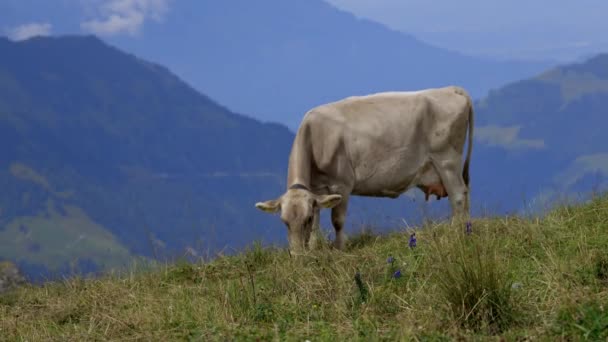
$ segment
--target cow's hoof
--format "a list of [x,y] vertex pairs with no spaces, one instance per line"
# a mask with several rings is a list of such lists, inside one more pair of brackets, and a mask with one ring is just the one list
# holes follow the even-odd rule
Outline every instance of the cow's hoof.
[[340,251],[344,251],[345,249],[345,245],[344,241],[338,242],[339,241],[334,241],[332,244],[332,248]]

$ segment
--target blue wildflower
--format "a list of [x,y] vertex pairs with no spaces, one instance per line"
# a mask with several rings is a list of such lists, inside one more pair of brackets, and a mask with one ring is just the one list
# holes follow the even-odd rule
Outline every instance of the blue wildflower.
[[472,224],[469,220],[466,224],[466,234],[469,235],[472,233]]
[[387,263],[390,264],[392,264],[394,262],[394,258],[391,256],[389,256],[388,260],[387,258]]
[[397,270],[395,273],[394,271],[393,278],[400,278],[401,276],[401,272],[400,270]]
[[417,240],[416,242],[415,232],[414,234],[413,232],[410,236],[409,241],[409,247],[412,248],[416,247]]

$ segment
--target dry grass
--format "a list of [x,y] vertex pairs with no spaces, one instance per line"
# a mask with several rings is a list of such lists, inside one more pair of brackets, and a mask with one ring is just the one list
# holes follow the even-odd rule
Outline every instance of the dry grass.
[[[453,340],[552,340],[606,340],[608,336],[608,198],[604,196],[580,207],[562,207],[541,219],[493,218],[474,220],[472,235],[465,234],[464,228],[441,225],[426,226],[417,231],[417,247],[408,248],[409,231],[379,237],[367,236],[356,240],[345,253],[323,249],[301,258],[291,258],[286,250],[254,247],[236,256],[221,257],[209,263],[190,264],[185,262],[165,266],[134,267],[131,274],[110,275],[97,279],[72,279],[39,287],[27,287],[0,297],[0,335],[3,339],[20,341],[75,340],[185,340],[202,341],[225,340],[287,340],[291,341],[382,340],[444,341]],[[361,282],[354,280],[358,272]],[[401,277],[393,277],[400,270]]]

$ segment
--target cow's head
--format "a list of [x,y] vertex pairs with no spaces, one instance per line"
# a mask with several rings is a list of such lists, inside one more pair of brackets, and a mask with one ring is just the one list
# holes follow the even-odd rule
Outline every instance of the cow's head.
[[256,203],[256,207],[261,210],[270,213],[280,212],[281,219],[287,227],[288,231],[288,238],[290,250],[296,252],[300,252],[308,248],[313,230],[318,229],[319,221],[319,213],[321,208],[331,208],[339,204],[342,199],[342,195],[316,195],[306,189],[299,188],[297,189],[290,189],[277,199]]

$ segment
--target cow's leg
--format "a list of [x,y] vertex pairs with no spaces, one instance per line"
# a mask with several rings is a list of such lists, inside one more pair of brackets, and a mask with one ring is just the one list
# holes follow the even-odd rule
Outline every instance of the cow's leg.
[[342,195],[342,201],[336,207],[332,208],[331,217],[332,224],[335,230],[335,236],[334,247],[342,251],[345,247],[346,239],[343,228],[345,221],[347,211],[348,203],[348,195]]
[[459,222],[469,219],[469,198],[468,189],[462,177],[461,166],[461,155],[453,151],[445,153],[437,154],[433,155],[433,163],[439,175],[447,193],[450,203],[452,211],[452,218]]
[[319,248],[319,238],[321,237],[320,222],[320,213],[316,215],[315,216],[315,220],[313,224],[313,228],[308,244],[308,248],[312,250],[315,250]]

